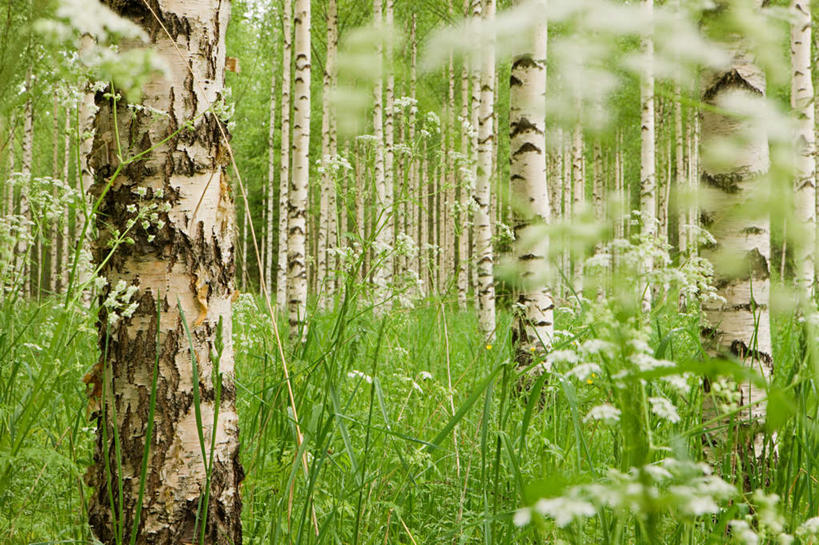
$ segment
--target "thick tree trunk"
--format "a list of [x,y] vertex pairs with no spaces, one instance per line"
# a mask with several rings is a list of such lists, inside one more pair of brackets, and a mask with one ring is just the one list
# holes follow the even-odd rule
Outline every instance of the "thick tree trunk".
[[[763,179],[769,168],[768,136],[757,128],[753,120],[746,120],[744,114],[733,116],[722,112],[731,112],[737,100],[762,100],[766,89],[765,76],[748,51],[744,49],[741,36],[732,35],[727,45],[734,57],[727,69],[706,75],[702,97],[705,104],[715,108],[704,108],[702,115],[702,184],[708,191],[702,202],[703,227],[709,230],[716,240],[716,244],[702,250],[702,255],[714,263],[717,293],[725,299],[725,303],[704,302],[703,307],[711,328],[702,332],[716,353],[730,353],[769,378],[773,368],[769,308],[770,280],[770,217],[754,203],[764,198],[765,186]],[[734,418],[751,431],[747,441],[754,444],[757,455],[761,454],[761,423],[765,420],[766,404],[758,402],[765,396],[765,391],[746,381],[739,385],[740,405],[747,407]],[[713,390],[706,384],[705,410],[708,417],[714,417]],[[739,149],[727,157],[723,151],[726,139]]]
[[[94,468],[87,475],[95,490],[89,505],[90,526],[101,542],[129,541],[135,514],[141,510],[134,543],[159,545],[197,542],[228,545],[242,542],[239,485],[244,473],[239,462],[238,421],[235,406],[231,305],[234,295],[234,210],[230,186],[223,171],[228,153],[218,120],[205,110],[221,98],[224,81],[225,57],[224,30],[228,25],[229,3],[219,0],[198,3],[167,1],[158,9],[132,3],[108,2],[115,11],[142,27],[153,39],[153,48],[166,62],[169,72],[146,83],[142,105],[168,113],[159,122],[148,113],[131,116],[124,99],[115,104],[98,92],[92,155],[88,162],[96,175],[92,193],[104,196],[96,224],[101,233],[94,253],[98,263],[108,255],[111,238],[128,230],[136,209],[156,204],[159,217],[146,228],[139,223],[129,231],[136,244],[119,246],[101,270],[109,282],[102,294],[99,327],[101,359],[86,379],[91,387],[90,402],[98,427]],[[125,157],[158,146],[138,161],[124,165],[118,164],[116,130]],[[142,505],[137,507],[146,437],[150,442]],[[150,415],[152,380],[156,381],[155,411]],[[174,136],[174,131],[190,121],[193,130]],[[208,480],[206,466],[213,468]]]
[[513,62],[510,79],[510,138],[512,198],[518,209],[515,228],[517,271],[521,279],[521,287],[517,303],[523,308],[516,320],[517,353],[516,360],[519,366],[529,366],[534,353],[546,351],[551,344],[554,332],[553,323],[554,304],[551,292],[546,283],[548,239],[538,234],[536,225],[548,223],[550,219],[550,207],[547,181],[545,109],[546,79],[547,26],[541,25],[535,28],[532,52],[517,57]]
[[[481,94],[479,121],[478,161],[475,196],[477,207],[475,214],[478,297],[479,306],[478,313],[481,332],[490,339],[494,339],[495,327],[495,296],[493,263],[494,265],[490,208],[491,198],[491,184],[493,172],[493,156],[494,138],[493,125],[495,66],[494,38],[489,35],[482,49]],[[495,13],[495,0],[485,0],[482,17],[487,24],[494,25]]]
[[791,105],[796,115],[797,123],[795,139],[795,147],[797,152],[795,188],[795,213],[791,239],[794,243],[795,284],[804,302],[808,301],[813,293],[815,269],[816,217],[815,145],[814,92],[811,65],[811,9],[809,0],[791,0],[791,52],[792,72]]
[[278,240],[277,261],[276,298],[278,312],[284,312],[288,305],[288,246],[289,236],[288,229],[291,146],[291,83],[292,47],[292,23],[293,13],[291,0],[283,0],[282,7],[282,42],[281,95],[280,102],[281,112],[279,194]]
[[295,100],[294,113],[293,158],[293,171],[289,194],[288,233],[288,278],[287,282],[289,318],[291,338],[306,338],[307,272],[306,217],[309,183],[309,162],[311,105],[311,6],[309,0],[296,0],[294,7],[295,32],[294,37],[295,74],[293,91]]

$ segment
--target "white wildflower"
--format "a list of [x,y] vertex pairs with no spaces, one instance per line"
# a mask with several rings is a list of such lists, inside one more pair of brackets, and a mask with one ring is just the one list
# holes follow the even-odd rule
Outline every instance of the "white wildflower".
[[613,344],[600,339],[589,339],[582,343],[581,349],[585,354],[590,355],[602,353],[612,353],[615,349]]
[[534,508],[541,515],[553,518],[559,527],[565,527],[576,519],[583,517],[590,517],[596,514],[596,509],[592,504],[586,501],[574,498],[566,497],[559,497],[557,498],[543,498],[537,501]]
[[690,390],[690,385],[688,381],[688,374],[684,375],[669,375],[661,378],[663,381],[667,382],[674,391],[680,395],[686,395]]
[[651,405],[651,409],[654,414],[660,418],[667,420],[672,423],[680,422],[680,418],[675,406],[670,401],[665,398],[659,397],[651,397],[647,399]]
[[803,522],[797,529],[795,533],[799,537],[803,540],[810,538],[814,538],[819,537],[819,517],[813,517]]
[[759,541],[759,536],[754,532],[746,521],[742,520],[730,520],[729,526],[733,535],[737,541],[745,545],[758,545]]
[[359,378],[364,380],[371,385],[372,382],[372,377],[360,371],[356,370],[352,370],[346,375],[350,378]]
[[515,513],[513,519],[514,524],[518,527],[522,527],[528,525],[531,521],[532,516],[531,509],[527,508],[519,508]]
[[547,362],[550,364],[561,362],[566,362],[571,364],[575,364],[579,361],[579,357],[574,351],[568,350],[558,350],[550,353],[547,358]]
[[619,421],[621,413],[621,411],[609,403],[605,403],[592,408],[583,419],[584,422],[595,421],[602,421],[603,423],[611,425]]
[[572,368],[567,374],[568,376],[572,376],[576,377],[579,381],[584,381],[594,374],[601,373],[601,369],[600,366],[594,363],[582,363]]

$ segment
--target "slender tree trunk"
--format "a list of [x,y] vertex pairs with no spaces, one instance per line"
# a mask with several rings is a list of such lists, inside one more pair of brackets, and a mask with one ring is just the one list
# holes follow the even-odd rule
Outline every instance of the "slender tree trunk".
[[[579,120],[575,125],[572,136],[571,151],[571,191],[572,197],[571,215],[573,222],[579,222],[586,205],[586,194],[585,179],[583,172],[584,141],[582,124]],[[583,290],[583,269],[584,253],[582,248],[573,248],[574,264],[573,276],[575,292],[579,295]]]
[[814,92],[811,65],[811,9],[809,0],[791,0],[792,19],[791,24],[791,52],[792,72],[791,105],[797,117],[797,126],[795,138],[795,146],[797,151],[795,189],[795,212],[792,232],[797,236],[790,236],[794,243],[795,286],[806,303],[813,292],[815,272],[816,217],[817,207],[815,177],[816,173],[815,144]]
[[[180,1],[163,2],[163,10],[112,2],[111,7],[153,36],[153,48],[170,69],[143,86],[143,105],[168,113],[165,119],[129,115],[126,103],[99,98],[90,165],[97,175],[92,192],[98,196],[112,183],[102,202],[97,224],[101,234],[95,252],[97,261],[106,258],[114,231],[124,232],[132,214],[127,208],[153,203],[170,206],[151,227],[132,230],[135,245],[119,248],[101,269],[109,284],[104,289],[98,327],[101,359],[86,379],[91,387],[91,403],[98,426],[94,469],[88,474],[95,489],[89,504],[90,527],[103,543],[128,542],[137,509],[141,510],[134,543],[164,545],[196,542],[225,545],[242,542],[239,484],[244,475],[239,460],[238,426],[235,399],[231,306],[234,294],[234,212],[230,186],[225,175],[225,142],[216,118],[206,110],[221,97],[224,82],[225,46],[223,30],[228,27],[229,3],[217,0],[192,4]],[[139,168],[126,167],[113,181],[107,174],[118,168],[114,131],[118,131],[123,150],[150,151],[137,164]],[[151,441],[141,506],[141,469],[146,437]],[[190,121],[194,127],[183,136],[171,137],[175,129]],[[149,410],[153,382],[156,386],[156,411]],[[171,40],[159,25],[179,33]],[[202,531],[195,526],[200,501],[203,515],[198,521]],[[196,433],[204,434],[204,447],[200,447]],[[190,47],[177,49],[177,39]],[[167,161],[174,155],[188,160]]]
[[[474,54],[470,57],[471,71],[471,88],[470,121],[472,131],[471,135],[470,156],[469,160],[472,168],[471,177],[471,190],[473,194],[473,203],[476,189],[478,171],[479,123],[481,100],[481,85],[482,59],[480,54]],[[469,226],[470,248],[470,262],[469,267],[470,283],[475,299],[475,304],[479,307],[479,289],[477,275],[477,234],[476,223],[477,217],[473,207],[471,207],[471,221]],[[482,13],[482,0],[472,0],[471,13],[473,19],[478,20]],[[480,52],[480,47],[475,49]]]
[[[641,48],[645,57],[641,78],[640,94],[641,98],[641,133],[640,208],[642,220],[642,234],[653,240],[657,233],[656,224],[656,209],[657,205],[656,190],[655,140],[654,81],[653,57],[654,51],[653,32],[649,31],[641,40]],[[646,286],[643,290],[643,310],[647,311],[651,304],[651,288]],[[648,17],[653,17],[653,0],[641,0],[643,8]],[[653,268],[653,260],[649,255],[643,265],[645,273]]]
[[[493,265],[494,261],[492,238],[490,207],[491,197],[491,183],[493,171],[493,153],[494,141],[493,122],[495,70],[494,36],[489,36],[483,48],[481,78],[481,95],[479,119],[478,165],[476,183],[475,200],[478,206],[475,213],[477,273],[479,310],[479,323],[482,333],[490,339],[494,339],[495,321],[495,297]],[[484,21],[490,25],[494,24],[495,14],[495,0],[485,0],[482,15]]]
[[240,232],[241,240],[241,248],[242,248],[240,261],[242,273],[241,282],[241,286],[242,290],[248,290],[249,288],[248,260],[247,255],[248,251],[249,215],[249,210],[245,209],[242,212],[242,217],[243,221],[241,233]]
[[270,99],[268,137],[268,169],[266,211],[265,230],[266,234],[265,243],[265,283],[264,296],[270,298],[273,287],[273,269],[274,235],[279,230],[274,228],[273,218],[275,209],[276,183],[275,144],[277,104],[276,97],[276,84],[280,76],[280,72],[277,68],[274,59],[273,63],[270,91]]
[[419,155],[420,149],[416,139],[417,106],[417,17],[414,10],[411,17],[410,38],[410,97],[412,101],[409,112],[409,140],[408,144],[411,150],[407,197],[409,209],[407,216],[407,231],[415,243],[417,250],[416,258],[410,260],[410,270],[418,280],[422,278],[422,267],[424,247],[424,241],[419,233],[421,210],[423,206],[423,198],[418,178],[419,172]]
[[327,20],[327,45],[323,84],[322,107],[322,128],[321,187],[318,241],[318,303],[320,308],[325,309],[333,295],[334,284],[330,277],[331,266],[329,265],[332,253],[336,246],[333,229],[337,212],[335,208],[335,177],[330,163],[334,161],[333,138],[333,127],[331,105],[331,93],[334,86],[336,49],[337,43],[337,13],[336,0],[328,0],[326,16]]
[[[62,231],[60,239],[61,244],[59,282],[59,291],[65,291],[68,285],[70,262],[69,252],[70,232],[70,213],[71,207],[66,204],[63,209],[62,222]],[[63,139],[64,141],[64,153],[62,173],[62,180],[69,188],[69,168],[71,160],[71,118],[72,108],[67,106],[65,113],[65,119]],[[78,217],[76,213],[74,218]]]
[[[468,175],[465,175],[467,166],[465,162],[469,152],[469,132],[464,128],[469,118],[470,94],[469,86],[470,82],[469,66],[464,58],[461,76],[461,112],[459,122],[461,140],[460,145],[461,157],[459,161],[458,178],[458,212],[456,221],[457,237],[457,284],[459,308],[466,309],[469,286],[468,280],[469,256],[469,248],[468,225],[470,221],[469,214],[469,200],[472,194],[472,190]],[[469,0],[465,0],[464,10],[468,15]]]
[[[362,146],[361,142],[357,140],[355,144],[355,215],[356,233],[361,249],[364,254],[363,258],[366,258],[365,217],[364,203],[365,205],[364,172],[367,168],[362,165]],[[366,259],[363,260],[362,266],[359,271],[359,281],[363,280],[366,276],[365,272]]]
[[[685,166],[683,120],[683,114],[681,90],[679,83],[676,83],[674,92],[676,99],[674,105],[675,143],[675,185],[677,189],[678,197],[678,202],[686,203],[692,198],[688,193],[685,181]],[[684,204],[678,207],[678,247],[682,256],[687,256],[689,247],[688,242],[688,232],[689,230],[687,213],[688,207]]]
[[548,241],[534,230],[536,224],[550,222],[550,207],[547,180],[545,111],[546,78],[547,28],[545,24],[535,28],[532,51],[515,58],[512,66],[510,80],[510,122],[511,184],[513,200],[519,208],[515,228],[517,271],[522,279],[518,303],[522,308],[516,320],[517,353],[516,360],[519,366],[529,366],[534,353],[546,351],[551,344],[554,332],[553,323],[554,304],[551,291],[546,284]]
[[294,41],[295,73],[294,97],[293,172],[289,193],[288,234],[288,303],[291,338],[306,338],[307,269],[306,220],[309,180],[310,109],[311,99],[310,89],[311,77],[311,9],[310,0],[296,0],[294,5],[295,37]]
[[[57,181],[61,173],[59,166],[59,131],[60,127],[59,120],[59,105],[56,92],[53,97],[52,158],[52,198],[54,202],[58,202]],[[55,216],[50,223],[50,235],[48,244],[49,250],[49,282],[47,287],[53,293],[57,293],[58,283],[58,268],[59,230],[59,219]]]
[[279,193],[278,241],[277,262],[276,297],[277,310],[282,313],[288,306],[288,285],[289,199],[291,148],[291,103],[292,25],[293,12],[291,0],[283,0],[282,7],[282,43],[281,92],[280,105],[281,109]]
[[22,145],[22,157],[21,172],[23,180],[19,194],[19,214],[24,222],[17,245],[17,257],[20,261],[20,279],[23,296],[27,297],[32,294],[33,281],[29,266],[32,261],[31,250],[29,246],[30,238],[33,234],[31,230],[31,213],[29,199],[29,191],[31,186],[33,153],[33,143],[34,133],[33,129],[34,117],[33,103],[31,98],[32,74],[30,67],[26,75],[25,85],[27,96],[24,115],[24,129]]
[[[765,76],[743,44],[743,37],[734,35],[728,38],[733,59],[726,69],[709,74],[703,87],[702,102],[715,108],[704,108],[702,114],[702,185],[708,188],[709,197],[702,202],[703,227],[709,230],[717,241],[713,247],[703,248],[702,254],[714,263],[717,294],[724,298],[724,303],[706,301],[702,305],[712,329],[705,329],[704,335],[716,351],[732,354],[767,377],[771,376],[773,363],[772,358],[769,306],[770,282],[770,219],[767,213],[754,204],[764,197],[764,177],[770,167],[767,135],[756,127],[755,122],[721,112],[731,112],[736,100],[763,100],[766,86]],[[751,428],[748,442],[753,444],[757,455],[761,455],[761,424],[766,415],[765,391],[745,380],[739,387],[740,404],[746,408],[733,418],[742,423],[743,429]],[[715,392],[706,384],[705,412],[713,413]],[[741,149],[727,156],[721,150],[726,138]]]
[[[376,286],[376,301],[381,304],[388,296],[388,291],[391,280],[389,261],[383,258],[391,252],[393,242],[390,198],[392,193],[388,187],[387,176],[385,169],[384,103],[384,93],[383,72],[380,68],[375,81],[374,90],[373,122],[375,139],[375,160],[374,164],[375,174],[376,204],[375,211],[377,222],[374,227],[375,233],[375,261],[381,263],[375,264],[374,278]],[[383,21],[383,0],[374,0],[373,16],[375,25],[380,27]],[[383,43],[379,40],[377,48],[378,63],[383,66],[384,56]]]

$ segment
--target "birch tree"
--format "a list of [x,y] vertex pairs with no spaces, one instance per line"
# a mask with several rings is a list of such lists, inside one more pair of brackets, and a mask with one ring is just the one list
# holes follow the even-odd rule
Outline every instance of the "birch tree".
[[[238,427],[235,398],[231,305],[234,295],[234,211],[230,186],[224,171],[228,154],[224,134],[211,106],[222,100],[225,65],[224,31],[228,25],[229,3],[216,0],[192,3],[168,0],[160,11],[143,4],[108,2],[112,9],[144,30],[169,71],[155,75],[143,86],[142,107],[165,112],[165,116],[131,115],[124,96],[118,100],[99,92],[96,96],[95,134],[89,159],[90,171],[96,173],[92,193],[103,198],[96,221],[100,233],[94,254],[108,283],[102,292],[99,324],[100,361],[86,379],[90,387],[90,403],[97,426],[96,451],[88,479],[94,490],[87,506],[91,527],[99,541],[165,545],[195,542],[225,545],[241,542],[239,483],[244,475],[239,460]],[[116,247],[109,260],[110,245],[147,206],[158,215],[147,224],[137,223],[130,232],[135,244]],[[147,471],[142,495],[140,474],[146,451]],[[146,155],[126,165],[118,161],[142,152]],[[135,536],[129,536],[138,512],[139,518]],[[188,125],[191,129],[177,135],[177,128]],[[202,455],[212,451],[212,464]],[[196,439],[202,433],[204,446]]]
[[811,9],[809,0],[791,0],[791,55],[792,71],[791,104],[797,119],[795,146],[797,153],[796,161],[795,198],[795,224],[793,227],[797,236],[791,237],[794,242],[795,283],[804,301],[809,300],[813,290],[815,267],[814,259],[816,235],[815,139],[814,98],[811,64]]
[[270,98],[268,140],[268,177],[266,187],[267,197],[266,202],[265,237],[264,296],[269,298],[273,283],[273,275],[272,271],[274,242],[273,216],[274,212],[276,188],[275,142],[276,126],[276,85],[279,79],[279,73],[274,60],[270,88]]
[[484,0],[482,15],[484,21],[488,26],[486,39],[482,50],[481,79],[480,84],[481,92],[478,125],[478,147],[475,198],[477,205],[475,213],[475,230],[476,246],[479,323],[482,333],[490,339],[494,338],[495,320],[494,257],[493,253],[490,209],[494,138],[493,125],[495,66],[494,31],[491,27],[495,17],[495,0]]
[[318,235],[318,279],[319,287],[318,300],[321,308],[326,308],[327,302],[333,295],[334,282],[328,278],[328,274],[334,266],[330,264],[332,251],[336,246],[335,218],[337,213],[335,203],[335,180],[330,163],[335,153],[331,101],[331,93],[334,86],[336,52],[338,43],[337,32],[338,17],[336,0],[329,0],[327,6],[327,46],[323,80],[322,111],[322,138],[320,216],[320,229]]
[[292,23],[293,13],[291,0],[283,0],[282,7],[282,45],[281,90],[280,104],[281,110],[279,192],[278,249],[276,291],[277,310],[283,313],[287,305],[288,265],[288,242],[289,238],[288,229],[289,202],[291,127],[290,119],[291,109],[291,91],[292,37]]
[[[374,164],[374,170],[376,197],[375,213],[378,221],[374,227],[376,259],[379,260],[391,251],[393,241],[390,216],[390,194],[385,173],[384,124],[383,99],[384,92],[383,75],[380,66],[383,62],[383,43],[379,38],[376,50],[379,67],[375,80],[373,91],[374,102],[373,107],[373,127],[375,139],[374,148],[375,157]],[[387,296],[388,287],[391,281],[389,262],[385,260],[375,266],[374,277],[377,301],[382,302]],[[375,27],[380,28],[383,20],[382,15],[383,0],[374,0],[373,15]]]
[[[642,234],[653,240],[657,233],[656,218],[657,199],[656,194],[655,125],[654,82],[654,75],[653,64],[654,48],[653,33],[649,31],[641,38],[641,48],[644,55],[640,87],[641,113],[640,209],[642,221]],[[642,0],[642,5],[648,21],[653,17],[653,0]],[[651,302],[651,287],[645,287],[643,298],[643,311],[649,310]],[[651,258],[647,256],[644,266],[644,273],[649,271],[654,267]]]
[[518,221],[515,227],[517,272],[521,278],[521,288],[517,303],[522,307],[516,323],[518,365],[527,366],[534,352],[543,352],[550,346],[553,335],[554,301],[545,281],[547,241],[534,229],[537,223],[547,224],[550,219],[550,206],[547,179],[545,111],[546,79],[547,29],[546,24],[535,27],[532,51],[519,56],[513,60],[510,79],[510,128],[511,184],[513,200],[518,207]]
[[[703,108],[701,116],[702,130],[701,184],[706,192],[702,204],[703,227],[709,230],[716,240],[716,244],[703,248],[702,255],[714,263],[717,292],[725,302],[705,301],[703,305],[710,328],[703,333],[711,343],[713,350],[735,356],[767,377],[773,372],[769,307],[770,285],[770,215],[751,205],[762,196],[764,183],[763,179],[769,168],[769,154],[767,136],[746,114],[732,115],[740,103],[763,99],[766,91],[765,75],[743,42],[743,37],[720,28],[717,32],[724,39],[732,58],[728,67],[706,75],[702,91],[703,103],[714,108]],[[765,417],[764,391],[745,380],[739,385],[740,403],[745,409],[736,417],[754,436]],[[714,390],[706,383],[706,410],[713,410]],[[722,152],[727,138],[736,148],[729,156]],[[754,5],[758,8],[761,2],[757,0]]]
[[295,100],[294,110],[293,159],[293,171],[288,198],[288,277],[287,281],[288,297],[288,309],[291,337],[306,337],[307,266],[306,259],[307,252],[306,241],[306,214],[308,194],[311,103],[311,6],[309,0],[296,0],[294,7],[295,30],[294,35],[295,74],[293,91]]

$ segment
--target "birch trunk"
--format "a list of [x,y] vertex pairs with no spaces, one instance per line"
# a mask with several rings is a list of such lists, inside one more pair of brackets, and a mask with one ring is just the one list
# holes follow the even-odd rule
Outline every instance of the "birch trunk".
[[[471,91],[470,122],[472,129],[470,151],[470,163],[472,168],[471,177],[471,190],[473,194],[473,202],[476,189],[478,166],[479,132],[479,123],[481,99],[481,83],[482,61],[480,54],[471,56]],[[471,207],[470,238],[470,262],[469,267],[470,283],[475,299],[476,306],[479,305],[479,291],[477,275],[477,240],[476,217],[474,207]],[[482,0],[472,0],[471,10],[473,19],[480,19],[482,12]]]
[[795,169],[795,210],[792,240],[794,244],[795,285],[804,302],[810,301],[814,286],[815,264],[814,256],[816,239],[816,222],[815,141],[814,92],[811,65],[811,9],[809,0],[791,0],[791,53],[792,71],[791,104],[797,119],[795,139],[795,147],[797,154]]
[[[388,39],[384,51],[384,55],[386,82],[384,89],[384,175],[384,205],[385,217],[383,218],[384,240],[388,242],[390,250],[384,259],[383,266],[387,286],[392,285],[395,272],[395,257],[394,252],[397,220],[394,207],[395,179],[395,158],[394,101],[395,77],[393,67],[393,52],[392,41]],[[384,14],[385,32],[389,33],[393,32],[394,18],[394,6],[395,0],[384,0]]]
[[34,133],[33,128],[34,114],[31,96],[32,76],[31,68],[29,68],[26,75],[25,85],[27,96],[24,115],[24,129],[22,145],[22,157],[21,172],[23,179],[19,194],[19,213],[24,223],[21,227],[21,231],[17,246],[17,259],[19,259],[19,278],[23,296],[27,297],[31,295],[33,283],[30,267],[32,260],[29,247],[30,237],[34,235],[31,230],[31,213],[29,199],[29,190],[31,185],[33,154],[33,143]]
[[521,286],[518,303],[523,308],[516,320],[517,364],[523,368],[531,364],[533,353],[543,353],[550,347],[554,332],[553,324],[554,304],[551,292],[546,283],[548,239],[538,233],[537,225],[550,222],[550,205],[547,181],[545,109],[546,79],[547,25],[540,25],[535,29],[532,51],[513,60],[510,79],[510,151],[511,155],[510,178],[513,201],[519,209],[515,229],[517,272],[520,276]]
[[[571,216],[574,222],[579,222],[585,206],[586,197],[585,179],[583,175],[583,160],[584,148],[583,129],[579,120],[574,127],[571,145],[571,193],[572,197]],[[572,246],[572,252],[575,258],[573,274],[574,288],[578,296],[583,292],[583,267],[584,253],[582,248]]]
[[334,83],[337,36],[337,11],[336,0],[329,0],[327,6],[327,45],[323,84],[322,107],[322,128],[321,187],[318,241],[318,304],[320,309],[326,309],[328,302],[334,294],[334,284],[329,274],[332,268],[330,264],[332,252],[336,245],[334,241],[335,207],[335,179],[331,167],[331,161],[335,153],[333,149],[333,124],[330,98]]
[[[56,293],[58,284],[58,268],[59,230],[59,220],[56,215],[50,222],[49,253],[49,278],[48,287],[52,293]],[[53,97],[52,158],[52,180],[56,182],[60,175],[59,160],[59,131],[60,127],[59,120],[59,106],[56,92]],[[56,183],[52,183],[52,198],[56,203],[58,199],[57,187]]]
[[279,195],[276,298],[278,312],[284,312],[288,305],[288,248],[289,234],[288,229],[289,203],[291,132],[291,93],[292,37],[292,23],[293,13],[291,0],[283,0],[282,7],[282,43],[281,92],[280,105],[281,109]]
[[[464,58],[461,76],[461,112],[459,122],[461,139],[460,146],[461,157],[460,161],[461,165],[458,171],[458,212],[456,221],[457,237],[457,280],[458,302],[459,308],[466,309],[469,286],[468,282],[469,252],[468,227],[469,223],[469,198],[472,193],[469,177],[464,175],[466,168],[465,160],[468,155],[469,147],[469,132],[465,128],[469,115],[469,108],[470,96],[469,85],[470,81],[468,63]],[[465,9],[468,14],[469,0],[465,0]]]
[[[716,108],[704,108],[702,114],[702,185],[709,191],[702,203],[703,226],[713,234],[717,244],[702,250],[702,254],[714,263],[716,292],[725,299],[725,303],[704,302],[703,307],[712,329],[705,329],[703,334],[716,352],[732,354],[768,378],[772,375],[772,353],[769,308],[770,282],[770,219],[768,214],[753,204],[764,198],[765,186],[764,178],[769,168],[768,136],[743,116],[733,116],[721,112],[731,112],[736,100],[762,100],[765,94],[765,76],[743,44],[741,36],[731,35],[726,44],[733,56],[729,67],[706,76],[702,97],[705,104]],[[749,434],[746,438],[752,443],[757,455],[761,454],[760,426],[765,417],[764,390],[745,381],[739,385],[740,404],[745,407],[735,418]],[[705,411],[713,413],[713,389],[706,383]],[[724,149],[726,138],[739,148],[728,157],[718,150]]]
[[[383,64],[384,50],[383,44],[379,38],[376,50],[379,67],[373,91],[374,96],[373,119],[375,142],[375,155],[374,168],[376,196],[376,223],[374,227],[375,234],[374,279],[376,286],[376,303],[382,303],[388,296],[388,289],[391,279],[387,260],[382,259],[391,252],[393,239],[391,228],[391,204],[390,199],[391,193],[388,187],[385,169],[384,100],[384,92],[383,73],[380,66]],[[383,21],[383,0],[374,0],[373,16],[375,25],[379,28]]]
[[423,205],[423,199],[418,178],[419,172],[419,149],[416,140],[417,104],[416,98],[417,92],[417,17],[414,11],[411,16],[410,39],[410,97],[412,101],[409,112],[409,146],[411,151],[408,184],[408,194],[407,199],[409,210],[407,217],[407,230],[415,243],[417,250],[416,257],[410,260],[410,270],[417,279],[421,278],[424,244],[419,231],[420,225],[420,212]]
[[[65,291],[68,285],[70,264],[69,252],[70,232],[70,213],[71,207],[67,205],[63,209],[60,260],[59,287],[59,291]],[[69,187],[69,168],[71,160],[71,108],[66,106],[64,132],[64,153],[62,175],[63,182]]]
[[685,169],[684,142],[682,104],[681,87],[677,82],[674,92],[676,99],[674,104],[675,146],[675,184],[679,198],[678,202],[682,201],[683,205],[678,207],[678,248],[682,256],[687,256],[689,247],[688,240],[688,232],[689,230],[687,212],[688,207],[685,205],[691,198],[685,186]]
[[[654,51],[653,32],[649,30],[641,39],[641,47],[644,58],[644,64],[642,68],[640,89],[641,103],[641,148],[640,193],[641,233],[651,241],[657,236],[656,215],[657,202],[656,193],[655,128],[654,80],[653,59]],[[649,310],[651,305],[651,287],[643,287],[642,306],[644,311]],[[643,8],[648,18],[653,17],[653,0],[641,0]],[[648,254],[643,265],[644,273],[647,273],[653,269],[653,261]]]
[[[494,339],[495,321],[495,297],[493,265],[494,261],[490,212],[494,138],[493,125],[495,67],[494,30],[490,30],[482,51],[481,94],[479,117],[478,163],[475,196],[477,207],[475,214],[477,272],[479,313],[479,323],[482,333],[490,340]],[[495,12],[495,0],[485,0],[482,15],[484,21],[490,25],[494,24]]]
[[294,35],[295,67],[294,90],[293,171],[289,194],[288,213],[288,303],[291,337],[305,339],[306,332],[307,277],[306,216],[309,182],[310,112],[311,96],[311,6],[309,0],[296,0],[294,6],[295,31]]
[[[221,97],[224,83],[225,45],[222,29],[228,28],[229,3],[217,0],[192,4],[180,0],[163,2],[162,10],[110,1],[111,8],[145,29],[153,38],[153,48],[169,67],[167,74],[153,78],[143,86],[143,105],[168,113],[158,121],[148,114],[131,116],[123,99],[116,104],[97,95],[99,110],[94,121],[96,130],[89,164],[96,175],[92,192],[99,197],[110,182],[96,222],[101,234],[94,253],[98,262],[107,256],[114,231],[124,232],[133,215],[127,208],[152,203],[160,205],[160,222],[133,230],[134,246],[120,246],[101,269],[108,282],[100,300],[130,300],[133,306],[102,304],[98,323],[101,359],[86,379],[90,387],[90,405],[98,425],[94,468],[87,474],[94,490],[89,507],[90,526],[102,543],[128,542],[137,507],[145,437],[150,440],[145,487],[135,544],[175,545],[194,541],[224,545],[242,542],[239,484],[244,475],[239,460],[238,427],[235,398],[231,305],[234,295],[234,214],[231,190],[223,169],[228,155],[218,120],[206,110]],[[156,148],[112,178],[117,162],[115,130],[124,149],[138,152]],[[205,434],[205,452],[213,452],[212,475],[208,479],[197,433]],[[156,410],[149,421],[152,377],[156,377]],[[195,525],[200,499],[203,505],[202,540]],[[171,138],[176,128],[192,122],[193,130]],[[111,483],[122,482],[122,505]],[[200,404],[202,423],[198,433],[196,401]],[[162,27],[174,32],[169,38]]]
[[274,228],[273,220],[275,206],[276,184],[275,149],[276,119],[276,84],[279,78],[279,72],[276,68],[274,60],[273,64],[270,91],[270,98],[268,144],[268,172],[265,229],[266,234],[265,245],[265,273],[263,293],[264,297],[270,298],[273,281],[273,268],[274,234],[278,230]]

